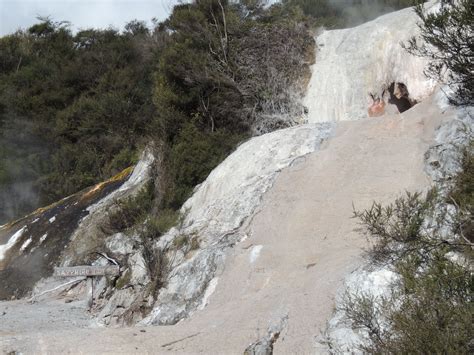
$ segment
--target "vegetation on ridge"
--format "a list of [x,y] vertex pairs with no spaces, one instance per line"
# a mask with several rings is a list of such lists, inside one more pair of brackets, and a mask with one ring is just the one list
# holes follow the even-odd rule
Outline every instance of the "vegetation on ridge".
[[126,25],[124,31],[87,29],[73,34],[66,23],[45,19],[28,29],[0,38],[0,222],[20,215],[105,179],[136,161],[138,152],[151,141],[160,147],[162,180],[158,181],[161,208],[178,208],[192,190],[241,140],[250,135],[258,116],[267,115],[263,131],[286,125],[279,117],[290,109],[292,102],[290,87],[308,68],[308,57],[313,41],[304,22],[280,12],[269,12],[256,2],[251,8],[244,4],[218,0],[200,0],[189,4],[176,6],[169,19],[150,30],[141,22],[133,21]]
[[162,209],[178,209],[199,182],[246,137],[294,124],[299,120],[304,109],[297,101],[309,75],[309,66],[313,60],[313,39],[308,30],[320,26],[341,27],[353,23],[356,14],[360,21],[366,20],[365,15],[372,16],[412,4],[413,0],[382,0],[346,1],[337,6],[328,1],[285,0],[267,7],[265,0],[196,0],[190,3],[177,5],[168,19],[149,28],[139,21],[128,22],[123,31],[86,29],[73,34],[67,23],[44,18],[34,26],[0,38],[0,223],[62,198],[109,177],[135,162],[141,149],[152,141],[159,148],[160,178],[156,180],[157,197],[155,202]]
[[152,48],[145,46],[146,33],[138,30],[139,23],[130,23],[122,34],[114,30],[85,30],[73,35],[66,24],[44,19],[40,23],[24,31],[0,38],[0,186],[1,193],[0,219],[52,202],[113,175],[135,162],[137,149],[145,143],[155,111],[151,98],[152,81],[151,74],[153,53]]

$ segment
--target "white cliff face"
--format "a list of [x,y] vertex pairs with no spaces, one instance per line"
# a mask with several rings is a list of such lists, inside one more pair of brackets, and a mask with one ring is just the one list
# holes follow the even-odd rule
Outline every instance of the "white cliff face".
[[[316,59],[312,69],[312,76],[304,103],[309,112],[307,118],[309,123],[316,122],[350,120],[355,120],[367,117],[368,101],[368,93],[382,94],[382,86],[397,82],[404,83],[407,87],[411,98],[420,101],[432,94],[436,84],[433,80],[427,79],[423,73],[423,69],[427,63],[425,59],[413,56],[401,48],[401,43],[406,42],[413,36],[417,35],[419,31],[417,26],[418,18],[411,7],[403,10],[387,14],[357,27],[340,30],[325,31],[316,38],[317,46]],[[426,6],[427,10],[431,10],[438,5],[430,1]]]
[[194,194],[182,207],[182,212],[186,217],[183,225],[186,230],[197,232],[204,228],[214,235],[233,230],[241,225],[243,220],[250,215],[258,204],[263,194],[271,185],[277,173],[289,165],[297,158],[317,150],[322,141],[328,137],[333,127],[332,123],[302,126],[278,131],[254,138],[243,144],[210,174],[206,181],[197,188]]
[[[416,33],[416,15],[408,8],[352,29],[325,32],[317,39],[319,48],[306,100],[310,124],[281,130],[254,138],[243,144],[213,171],[183,206],[181,223],[150,245],[142,245],[138,236],[119,233],[99,240],[113,256],[126,261],[120,281],[98,316],[102,324],[114,324],[113,317],[122,317],[125,312],[132,313],[130,319],[134,324],[142,318],[141,308],[154,308],[141,324],[176,325],[164,327],[148,327],[145,335],[133,328],[114,332],[102,329],[87,333],[73,332],[58,335],[57,331],[44,334],[46,344],[55,342],[55,350],[88,352],[109,351],[133,353],[162,351],[240,353],[250,344],[249,354],[275,347],[275,353],[309,353],[315,351],[315,338],[324,328],[334,305],[333,300],[344,277],[357,264],[365,239],[355,232],[356,224],[351,217],[355,201],[358,209],[370,206],[373,201],[389,201],[405,190],[421,190],[431,183],[423,171],[423,155],[435,139],[435,127],[444,120],[453,120],[447,107],[440,109],[430,97],[404,114],[335,124],[330,121],[357,120],[367,116],[367,93],[381,91],[381,85],[396,81],[405,83],[413,99],[421,100],[430,95],[436,85],[423,76],[424,61],[406,54],[398,45]],[[141,187],[150,177],[151,158],[144,157],[129,181],[114,193],[91,206],[76,232],[71,250],[85,252],[82,236],[99,234],[97,226],[115,198],[127,196]],[[394,277],[390,270],[379,270],[374,274],[354,275],[352,282],[377,295]],[[147,287],[155,287],[145,269],[145,256],[155,254],[164,273],[155,297]],[[357,341],[357,334],[333,321],[335,336]],[[105,282],[94,286],[97,293],[106,289]],[[27,339],[31,344],[37,337]]]
[[26,229],[26,225],[19,230],[11,236],[11,237],[6,244],[4,244],[0,245],[0,261],[4,260],[5,254],[5,253],[15,245],[21,237]]
[[[202,309],[207,302],[208,297],[216,286],[215,275],[222,271],[227,249],[244,238],[246,233],[245,222],[253,216],[264,194],[272,185],[279,172],[290,165],[297,159],[318,150],[322,142],[330,136],[334,125],[329,123],[300,126],[278,131],[254,138],[243,144],[211,173],[204,183],[198,186],[194,194],[183,206],[184,221],[179,229],[174,228],[159,240],[158,246],[161,250],[170,250],[176,239],[185,236],[198,238],[199,247],[190,258],[189,250],[174,250],[168,251],[168,258],[174,261],[165,287],[160,292],[152,314],[142,322],[146,324],[173,324],[189,315],[197,309]],[[257,252],[253,258],[259,257]]]
[[[247,225],[255,214],[265,192],[272,186],[277,174],[294,160],[316,150],[322,141],[330,136],[334,126],[330,121],[353,120],[367,117],[367,97],[369,92],[381,94],[381,86],[393,82],[403,82],[408,88],[411,98],[418,100],[428,97],[434,91],[435,83],[425,78],[423,71],[426,61],[410,55],[400,48],[400,41],[405,41],[416,34],[416,15],[411,8],[386,15],[366,24],[350,29],[324,32],[317,40],[319,47],[308,92],[305,100],[309,110],[308,120],[313,124],[278,131],[255,138],[243,144],[210,174],[206,181],[196,188],[195,193],[182,207],[183,221],[180,227],[173,229],[159,240],[157,246],[168,253],[167,258],[174,261],[165,287],[161,289],[153,313],[144,320],[144,324],[173,324],[190,315],[202,305],[202,297],[209,292],[213,278],[222,272],[227,249],[246,237]],[[170,247],[177,238],[198,238],[199,250],[191,252],[187,247],[177,251]],[[257,259],[259,250],[252,249],[250,261]],[[326,122],[326,124],[313,125],[317,122]]]

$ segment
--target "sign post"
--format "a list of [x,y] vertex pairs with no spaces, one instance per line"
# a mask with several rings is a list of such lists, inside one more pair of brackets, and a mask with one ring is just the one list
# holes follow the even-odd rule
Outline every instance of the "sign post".
[[118,276],[120,273],[120,269],[118,265],[108,265],[106,266],[84,266],[62,267],[55,267],[53,276],[60,277],[71,277],[86,276],[88,280],[89,289],[90,297],[89,305],[89,309],[91,309],[93,304],[93,277],[98,276]]
[[120,274],[119,266],[115,265],[110,265],[106,266],[84,266],[62,267],[58,267],[54,268],[54,272],[53,276],[60,277],[68,277],[85,276],[89,277],[98,276],[116,276]]

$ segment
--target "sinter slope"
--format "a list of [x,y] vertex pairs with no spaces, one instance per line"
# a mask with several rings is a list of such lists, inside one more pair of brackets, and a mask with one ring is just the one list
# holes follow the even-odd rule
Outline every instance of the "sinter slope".
[[[32,306],[21,300],[1,303],[0,347],[2,351],[73,353],[99,353],[108,352],[137,353],[176,352],[249,353],[274,350],[279,353],[326,352],[317,340],[333,310],[335,296],[345,276],[358,265],[365,240],[354,231],[355,221],[350,218],[354,204],[360,209],[369,206],[373,200],[389,201],[405,190],[423,190],[432,183],[424,171],[424,154],[434,141],[436,128],[442,123],[456,118],[456,110],[440,105],[440,95],[435,93],[435,85],[422,76],[422,63],[404,54],[398,44],[401,39],[416,32],[415,14],[407,9],[352,29],[325,32],[316,40],[320,43],[312,80],[306,99],[310,122],[349,120],[345,122],[306,125],[274,132],[248,141],[216,168],[183,207],[183,221],[158,241],[152,250],[166,255],[169,262],[163,286],[155,297],[146,296],[144,287],[132,282],[150,282],[150,276],[138,270],[144,258],[123,235],[117,234],[104,241],[106,251],[124,259],[129,277],[127,287],[115,288],[97,281],[98,292],[106,293],[89,323],[78,316],[76,328],[62,318],[45,320],[47,313],[24,311],[52,304],[47,298]],[[402,114],[385,102],[379,118],[367,118],[367,94],[371,91],[381,99],[420,102]],[[91,328],[93,323],[123,324],[131,321],[156,326],[143,328]],[[129,298],[144,301],[152,311],[147,314],[129,311],[137,306]],[[75,258],[71,251],[57,262],[67,264]],[[17,313],[33,315],[29,319],[10,321]],[[184,237],[197,238],[193,245],[179,242]],[[336,45],[343,55],[333,50],[332,39],[343,42]],[[354,43],[345,46],[343,38]],[[405,33],[395,37],[387,33]],[[383,38],[374,34],[385,32]]]

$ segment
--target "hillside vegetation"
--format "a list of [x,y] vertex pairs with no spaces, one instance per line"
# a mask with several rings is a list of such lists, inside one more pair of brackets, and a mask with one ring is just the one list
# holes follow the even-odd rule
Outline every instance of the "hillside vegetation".
[[[176,6],[168,19],[149,28],[139,21],[128,22],[123,31],[87,29],[72,33],[68,24],[43,17],[38,24],[0,39],[0,223],[62,198],[109,177],[136,161],[141,150],[152,141],[160,156],[160,181],[156,181],[158,195],[157,203],[162,208],[178,209],[195,186],[246,137],[294,124],[299,121],[304,110],[298,101],[309,75],[309,66],[313,60],[313,40],[309,30],[320,25],[342,26],[350,22],[346,12],[323,1],[287,0],[269,7],[264,6],[265,1],[247,0],[232,2],[224,0],[196,0],[189,4]],[[412,1],[377,1],[379,11],[410,5]],[[370,5],[370,1],[346,3],[359,10]]]
[[[0,186],[1,195],[0,222],[54,201],[113,175],[136,161],[138,152],[151,141],[161,148],[167,178],[166,203],[177,209],[193,188],[243,139],[251,134],[251,127],[260,113],[284,112],[290,100],[289,93],[281,95],[281,89],[290,90],[289,86],[307,67],[308,54],[313,42],[304,24],[282,14],[278,16],[254,15],[242,5],[230,5],[225,1],[199,1],[193,4],[177,6],[169,19],[150,30],[142,23],[134,21],[126,25],[124,31],[87,29],[73,34],[67,24],[46,19],[28,29],[0,39]],[[280,47],[284,39],[286,47]]]

